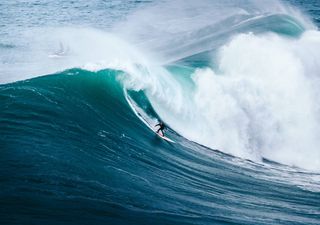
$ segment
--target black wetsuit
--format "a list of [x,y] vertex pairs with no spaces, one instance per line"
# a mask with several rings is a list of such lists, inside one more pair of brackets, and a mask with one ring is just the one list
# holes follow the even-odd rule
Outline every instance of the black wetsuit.
[[154,127],[159,126],[159,129],[155,132],[158,133],[161,129],[162,135],[163,136],[164,136],[164,132],[163,131],[165,127],[163,123],[161,121],[159,124],[155,125],[156,126]]

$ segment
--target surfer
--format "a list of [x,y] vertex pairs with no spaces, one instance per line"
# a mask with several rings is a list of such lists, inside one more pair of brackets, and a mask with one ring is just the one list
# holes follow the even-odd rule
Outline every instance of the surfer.
[[161,134],[160,134],[163,138],[164,136],[164,130],[165,126],[163,122],[159,122],[156,126],[155,124],[155,127],[159,126],[159,129],[155,132],[159,134],[159,131],[161,131]]

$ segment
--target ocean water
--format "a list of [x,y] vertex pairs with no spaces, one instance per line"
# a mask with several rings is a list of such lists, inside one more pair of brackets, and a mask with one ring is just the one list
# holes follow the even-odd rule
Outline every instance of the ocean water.
[[[320,75],[320,2],[313,0],[263,1],[255,0],[147,1],[113,0],[74,1],[2,0],[0,6],[0,224],[245,224],[320,224]],[[156,136],[152,130],[157,121],[165,121],[166,135],[176,143],[169,143]]]

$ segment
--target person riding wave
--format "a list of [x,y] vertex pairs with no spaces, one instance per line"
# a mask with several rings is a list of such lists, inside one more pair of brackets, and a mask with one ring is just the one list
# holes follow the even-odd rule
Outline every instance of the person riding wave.
[[[159,128],[156,132],[156,133],[162,135],[160,136],[164,137],[164,132],[165,126],[163,122],[162,121],[160,122],[156,125],[155,126],[155,127],[159,126]],[[161,133],[158,132],[162,131],[161,132]]]

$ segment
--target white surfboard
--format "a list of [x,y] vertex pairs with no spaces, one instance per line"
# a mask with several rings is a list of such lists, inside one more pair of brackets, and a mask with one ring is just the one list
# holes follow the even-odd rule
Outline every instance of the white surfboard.
[[169,142],[174,143],[176,143],[174,141],[169,138],[165,136],[163,136],[158,133],[155,132],[157,131],[154,131],[159,137]]

